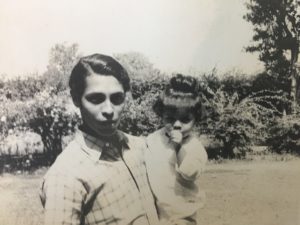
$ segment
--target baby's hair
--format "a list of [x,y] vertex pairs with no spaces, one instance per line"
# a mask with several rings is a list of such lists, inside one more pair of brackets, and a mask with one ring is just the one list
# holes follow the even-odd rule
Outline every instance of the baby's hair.
[[198,89],[197,87],[197,83],[196,79],[190,76],[184,76],[181,74],[177,74],[176,76],[171,78],[170,83],[167,88],[167,90],[174,90],[175,92],[190,93],[194,95],[195,97],[197,94]]
[[162,117],[165,109],[168,108],[189,107],[195,116],[196,120],[201,119],[201,108],[202,106],[198,96],[198,92],[199,90],[197,81],[194,77],[190,76],[185,76],[181,74],[177,74],[176,76],[172,77],[164,92],[156,101],[153,106],[154,112],[160,117]]
[[72,98],[78,102],[81,97],[85,88],[85,78],[92,74],[108,76],[112,76],[116,78],[120,82],[123,87],[125,92],[130,91],[130,80],[127,72],[122,66],[122,65],[113,58],[109,56],[100,54],[95,54],[84,57],[82,57],[72,70],[69,81],[69,85],[71,92]]

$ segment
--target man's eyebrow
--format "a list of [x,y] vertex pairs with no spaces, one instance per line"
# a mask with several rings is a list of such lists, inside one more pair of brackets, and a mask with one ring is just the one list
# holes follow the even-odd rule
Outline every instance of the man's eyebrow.
[[[89,93],[85,96],[88,97],[95,97],[104,95],[105,97],[106,94],[102,92],[92,92],[90,93]],[[109,95],[121,94],[125,94],[125,93],[121,91],[119,91],[115,92],[109,93]]]
[[118,92],[114,92],[109,95],[120,94],[125,94],[125,93],[121,91],[116,91]]
[[93,92],[88,94],[87,93],[86,97],[92,97],[103,96],[104,95],[105,97],[105,94],[101,92]]

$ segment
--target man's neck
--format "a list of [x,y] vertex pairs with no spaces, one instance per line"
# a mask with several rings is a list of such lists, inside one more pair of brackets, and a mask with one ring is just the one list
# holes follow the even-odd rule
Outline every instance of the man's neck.
[[79,129],[86,133],[95,137],[99,139],[104,141],[108,141],[115,137],[117,134],[117,130],[116,130],[112,133],[108,135],[101,135],[90,128],[83,124],[79,126]]

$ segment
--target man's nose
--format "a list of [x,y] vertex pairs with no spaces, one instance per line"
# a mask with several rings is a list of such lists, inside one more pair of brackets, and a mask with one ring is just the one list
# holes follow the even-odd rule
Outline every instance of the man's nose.
[[176,120],[173,126],[173,129],[177,129],[180,130],[182,126],[181,122],[178,120]]
[[111,120],[113,117],[113,110],[112,103],[108,100],[103,104],[105,104],[102,109],[102,114],[107,120]]

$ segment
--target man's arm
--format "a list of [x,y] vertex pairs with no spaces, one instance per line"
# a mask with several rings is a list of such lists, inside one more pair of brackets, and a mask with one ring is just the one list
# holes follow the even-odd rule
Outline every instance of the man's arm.
[[77,225],[83,224],[83,214],[82,209],[83,203],[85,196],[85,190],[81,182],[73,177],[62,174],[51,174],[44,179],[41,186],[41,190],[40,195],[44,210],[45,215],[44,220],[45,218],[44,225],[60,225],[64,224]]

